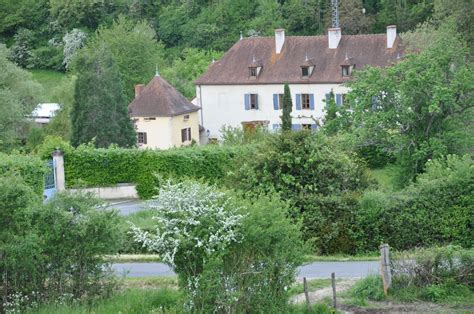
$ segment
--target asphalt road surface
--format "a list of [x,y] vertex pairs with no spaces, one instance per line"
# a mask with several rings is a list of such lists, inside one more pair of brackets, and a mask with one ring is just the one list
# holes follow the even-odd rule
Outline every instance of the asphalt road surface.
[[107,204],[107,208],[114,208],[118,210],[120,215],[125,216],[146,209],[146,204],[145,202],[141,200],[131,199],[125,199],[123,200],[118,200],[111,202],[108,206]]
[[[355,278],[366,277],[367,275],[379,273],[379,261],[357,261],[355,262],[315,262],[300,267],[299,270],[298,278],[305,277],[309,279],[324,278],[330,278],[333,271],[337,278]],[[166,264],[154,262],[155,263],[116,263],[111,266],[118,276],[134,277],[163,276],[172,276],[175,274]]]

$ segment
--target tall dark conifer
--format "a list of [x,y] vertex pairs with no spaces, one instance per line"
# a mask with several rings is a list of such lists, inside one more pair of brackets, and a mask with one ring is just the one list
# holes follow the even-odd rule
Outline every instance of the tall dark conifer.
[[292,105],[291,94],[290,89],[288,84],[286,83],[284,87],[284,93],[282,103],[282,114],[281,118],[282,124],[282,130],[285,131],[290,131],[292,128],[292,119],[291,115],[292,109]]
[[136,136],[132,123],[128,116],[127,104],[123,91],[118,68],[113,59],[109,50],[104,44],[98,46],[83,49],[77,58],[74,66],[77,74],[74,101],[71,113],[72,127],[72,134],[71,143],[75,146],[94,140],[97,147],[106,147],[113,143],[123,147],[132,147],[136,142]]

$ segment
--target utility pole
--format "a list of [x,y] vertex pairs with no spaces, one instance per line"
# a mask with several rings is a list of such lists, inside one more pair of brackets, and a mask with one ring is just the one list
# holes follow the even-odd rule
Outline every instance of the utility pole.
[[339,17],[338,4],[338,0],[331,0],[331,16],[332,28],[339,28]]

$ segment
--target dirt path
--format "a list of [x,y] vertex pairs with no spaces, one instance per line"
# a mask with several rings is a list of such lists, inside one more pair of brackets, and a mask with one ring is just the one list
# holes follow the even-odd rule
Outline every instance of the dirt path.
[[[332,286],[327,286],[329,287],[322,288],[315,291],[310,291],[308,294],[311,305],[316,303],[327,297],[332,298]],[[349,289],[358,279],[345,279],[340,281],[337,281],[336,286],[336,295],[340,293]],[[291,297],[290,301],[291,303],[298,304],[306,302],[305,295],[306,294],[302,293]]]

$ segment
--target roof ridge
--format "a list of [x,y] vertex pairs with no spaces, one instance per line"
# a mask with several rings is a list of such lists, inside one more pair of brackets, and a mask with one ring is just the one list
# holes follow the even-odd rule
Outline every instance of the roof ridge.
[[[375,33],[371,34],[342,34],[343,37],[363,37],[380,36],[384,36],[387,34],[385,33]],[[295,37],[299,38],[303,38],[324,37],[328,37],[328,35],[326,34],[319,34],[317,35],[288,35],[284,37],[288,38]],[[260,36],[256,37],[245,37],[240,40],[247,40],[266,39],[272,39],[275,37],[273,36]]]

